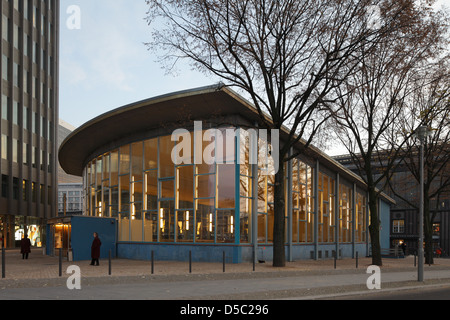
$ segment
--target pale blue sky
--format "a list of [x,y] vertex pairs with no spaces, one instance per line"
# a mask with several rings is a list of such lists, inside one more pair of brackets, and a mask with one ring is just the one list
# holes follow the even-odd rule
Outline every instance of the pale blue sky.
[[[143,43],[149,41],[151,29],[144,19],[146,15],[147,7],[144,0],[61,0],[60,69],[60,118],[77,127],[97,116],[123,105],[163,94],[212,84],[218,81],[186,68],[178,76],[166,75],[159,64],[155,62],[156,57],[151,54]],[[72,30],[68,28],[66,24],[67,20],[72,21],[72,12],[67,13],[67,9],[72,5],[76,5],[80,8],[81,16],[81,28]]]
[[[60,118],[76,127],[104,113],[130,103],[168,93],[217,83],[220,79],[214,78],[209,78],[199,72],[192,71],[187,65],[177,76],[167,75],[144,44],[150,39],[151,28],[145,20],[147,6],[144,0],[61,0],[60,57]],[[80,7],[81,19],[80,29],[72,30],[67,27],[67,20],[71,21],[72,13],[66,11],[72,4]],[[440,4],[450,5],[450,0],[439,0]],[[328,153],[342,153],[339,151],[328,150]]]

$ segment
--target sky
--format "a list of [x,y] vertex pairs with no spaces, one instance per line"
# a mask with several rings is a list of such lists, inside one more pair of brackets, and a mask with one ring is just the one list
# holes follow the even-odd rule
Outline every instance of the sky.
[[[177,75],[166,74],[144,43],[150,40],[151,28],[145,20],[147,9],[146,0],[61,0],[60,25],[60,83],[59,100],[60,118],[76,128],[99,115],[130,103],[169,93],[218,83],[219,79],[206,76],[200,72],[191,70],[189,66],[178,66],[180,70]],[[330,153],[340,154],[342,149],[326,151]],[[440,0],[440,3],[450,4],[450,0]],[[73,11],[73,5],[78,8],[79,12]]]
[[[75,127],[79,126],[99,115],[127,104],[172,92],[194,88],[217,83],[218,79],[207,78],[203,73],[193,71],[187,66],[181,69],[177,76],[167,75],[152,53],[148,51],[144,43],[150,40],[151,29],[145,20],[147,6],[144,0],[61,0],[60,59],[60,118]],[[79,16],[72,9],[72,5],[79,6]]]

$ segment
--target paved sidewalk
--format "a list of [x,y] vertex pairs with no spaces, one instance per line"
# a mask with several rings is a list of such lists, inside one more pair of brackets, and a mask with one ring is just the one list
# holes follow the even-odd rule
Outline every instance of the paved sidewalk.
[[[285,268],[273,268],[270,263],[257,264],[255,272],[251,263],[233,264],[226,264],[224,273],[222,263],[202,263],[194,262],[190,274],[188,262],[155,261],[153,274],[151,274],[151,261],[113,259],[111,264],[112,268],[109,276],[108,260],[100,260],[100,266],[90,266],[88,261],[74,262],[62,261],[62,277],[59,277],[59,258],[44,256],[41,250],[32,252],[28,260],[22,260],[20,253],[14,250],[6,252],[6,279],[0,279],[0,299],[61,299],[65,300],[80,299],[119,299],[123,300],[186,299],[283,299],[320,296],[367,290],[366,283],[369,276],[366,271],[371,262],[370,258],[358,258],[358,269],[354,259],[338,260],[335,268],[333,259],[316,261],[309,260],[289,262]],[[436,259],[433,266],[424,266],[425,283],[417,283],[417,270],[414,266],[414,256],[399,259],[383,259],[381,274],[382,289],[395,288],[405,286],[450,285],[450,259]],[[80,266],[82,290],[69,290],[66,285],[69,275],[65,272],[70,265]]]

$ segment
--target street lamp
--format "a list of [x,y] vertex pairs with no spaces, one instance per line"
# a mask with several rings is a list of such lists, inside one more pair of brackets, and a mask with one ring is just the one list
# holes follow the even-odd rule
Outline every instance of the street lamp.
[[424,263],[423,238],[423,231],[424,209],[424,150],[423,152],[424,146],[428,132],[428,126],[420,126],[416,131],[416,136],[419,140],[420,144],[419,150],[420,148],[420,198],[419,221],[419,228],[418,251],[418,281],[423,282]]

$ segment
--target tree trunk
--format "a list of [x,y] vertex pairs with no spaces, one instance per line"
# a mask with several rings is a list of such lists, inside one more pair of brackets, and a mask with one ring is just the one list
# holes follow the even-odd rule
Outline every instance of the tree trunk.
[[[284,193],[285,185],[284,170],[283,161],[280,161],[280,163],[278,171],[275,175],[274,196],[274,219],[273,242],[273,267],[285,267],[286,258],[285,253],[285,191]],[[281,156],[280,159],[284,159]]]
[[372,265],[382,266],[381,248],[380,241],[380,221],[378,215],[378,211],[376,191],[372,188],[369,187],[369,202],[370,220],[370,224],[369,228],[371,244],[372,258]]

